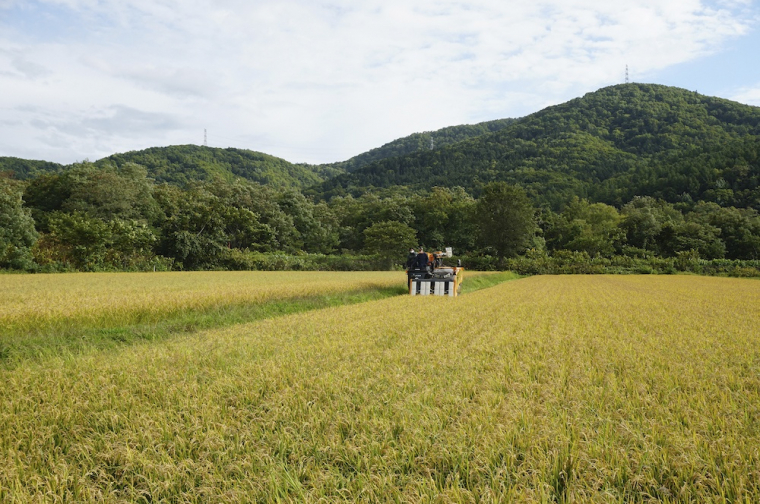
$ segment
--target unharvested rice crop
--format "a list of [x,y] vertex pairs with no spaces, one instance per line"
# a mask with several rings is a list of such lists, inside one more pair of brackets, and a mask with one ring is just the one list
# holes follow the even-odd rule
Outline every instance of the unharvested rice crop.
[[52,360],[0,373],[0,501],[201,502],[510,502],[759,502],[760,490],[760,281],[682,276],[563,276],[526,278],[455,298],[400,297],[278,318],[62,361]]
[[403,273],[385,272],[196,272],[176,273],[86,273],[58,275],[0,275],[0,327],[13,332],[38,329],[62,323],[75,323],[99,326],[136,323],[153,320],[184,310],[197,310],[217,306],[258,303],[281,299],[288,299],[356,290],[403,285]]

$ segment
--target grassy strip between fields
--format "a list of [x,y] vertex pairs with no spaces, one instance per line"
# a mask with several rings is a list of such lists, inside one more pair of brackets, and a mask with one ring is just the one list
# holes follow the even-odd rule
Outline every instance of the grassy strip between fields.
[[[275,300],[262,303],[225,305],[201,309],[189,309],[173,313],[161,321],[126,326],[98,327],[83,325],[78,321],[46,328],[34,333],[0,335],[0,368],[14,368],[24,362],[56,357],[71,357],[92,352],[109,350],[137,343],[161,340],[180,335],[193,333],[202,330],[223,327],[291,314],[337,306],[361,303],[406,294],[406,289],[403,285],[396,287],[376,288],[313,296]],[[463,294],[494,286],[505,281],[521,278],[513,273],[490,273],[468,276],[462,287]]]

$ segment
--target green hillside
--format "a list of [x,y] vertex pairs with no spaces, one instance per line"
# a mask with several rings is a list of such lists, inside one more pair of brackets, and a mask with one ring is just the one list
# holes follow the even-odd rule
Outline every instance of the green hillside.
[[120,167],[130,162],[144,166],[148,171],[149,175],[158,181],[172,183],[181,185],[191,181],[208,180],[218,177],[229,180],[238,177],[262,184],[283,187],[302,187],[322,182],[326,178],[340,173],[334,169],[313,167],[305,164],[294,164],[273,156],[248,150],[231,148],[222,149],[191,145],[158,147],[112,155],[95,163],[100,166],[111,164]]
[[121,167],[130,162],[144,166],[150,175],[158,181],[182,185],[191,181],[201,181],[219,177],[229,180],[238,177],[265,185],[300,188],[308,187],[375,162],[423,150],[437,149],[458,142],[502,129],[512,123],[514,119],[503,119],[472,125],[454,126],[431,132],[418,133],[395,140],[385,145],[354,157],[346,161],[319,165],[295,164],[273,156],[244,149],[228,148],[224,149],[189,145],[159,147],[113,155],[94,163],[100,166],[109,164]]
[[620,206],[636,195],[651,195],[672,201],[720,200],[720,204],[743,206],[760,204],[760,192],[758,188],[760,148],[760,108],[745,105],[676,88],[646,84],[627,84],[605,88],[558,106],[553,106],[514,122],[502,129],[432,151],[423,151],[400,157],[380,160],[356,171],[330,179],[311,192],[323,197],[362,192],[371,187],[409,186],[414,189],[426,189],[436,186],[461,186],[477,194],[484,183],[499,180],[521,185],[540,203],[557,209],[576,195]]
[[352,172],[374,162],[389,158],[402,156],[421,151],[435,150],[448,145],[482,135],[498,131],[513,123],[516,119],[501,119],[470,125],[463,125],[453,126],[430,132],[417,133],[398,139],[342,162],[328,164],[320,166],[337,168],[346,172]]
[[[398,139],[345,161],[318,165],[296,164],[267,154],[243,149],[229,148],[225,149],[188,145],[149,148],[144,150],[114,154],[93,163],[99,167],[113,166],[119,168],[131,163],[142,165],[147,169],[149,176],[157,181],[181,185],[194,181],[203,181],[219,178],[230,180],[239,177],[265,185],[299,188],[309,187],[344,173],[353,171],[374,162],[423,150],[438,149],[450,144],[502,129],[512,123],[514,119],[502,119],[471,125],[452,126],[431,132],[418,133]],[[19,180],[29,180],[45,173],[57,172],[75,167],[46,161],[27,160],[13,157],[0,157],[0,173],[5,173]]]
[[14,178],[20,180],[27,180],[38,176],[45,173],[56,172],[63,169],[63,165],[47,161],[29,160],[12,157],[0,157],[0,173],[4,173],[8,174]]
[[[243,149],[229,148],[223,149],[192,145],[182,145],[150,148],[143,150],[114,154],[93,163],[100,167],[112,166],[120,168],[129,163],[139,164],[146,168],[150,177],[157,181],[181,185],[194,181],[203,181],[218,178],[229,180],[238,177],[265,185],[299,188],[312,186],[339,175],[356,170],[371,163],[424,150],[438,149],[451,144],[502,129],[512,123],[515,119],[502,119],[471,125],[450,126],[433,132],[417,133],[398,139],[345,161],[318,165],[296,164],[267,154]],[[19,180],[28,180],[45,173],[56,172],[73,167],[45,161],[28,160],[11,157],[0,157],[0,173],[6,173]]]

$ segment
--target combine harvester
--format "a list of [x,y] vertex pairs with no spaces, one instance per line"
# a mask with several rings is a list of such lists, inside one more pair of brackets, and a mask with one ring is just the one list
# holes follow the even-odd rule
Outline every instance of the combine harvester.
[[444,266],[443,259],[452,257],[452,249],[447,247],[445,252],[428,253],[428,264],[425,268],[413,265],[407,269],[409,295],[430,295],[456,297],[460,291],[464,269],[459,265],[455,267]]

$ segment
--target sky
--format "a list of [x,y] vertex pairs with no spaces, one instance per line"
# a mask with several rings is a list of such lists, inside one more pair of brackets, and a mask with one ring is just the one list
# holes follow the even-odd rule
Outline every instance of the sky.
[[413,133],[529,114],[625,80],[626,64],[631,81],[671,85],[760,107],[760,2],[751,0],[381,0],[0,0],[0,155],[43,160],[67,164],[150,147],[189,144],[243,148],[271,154],[293,162],[320,163],[340,161]]

